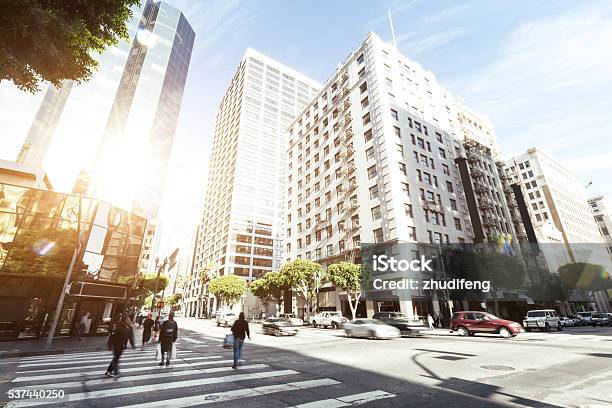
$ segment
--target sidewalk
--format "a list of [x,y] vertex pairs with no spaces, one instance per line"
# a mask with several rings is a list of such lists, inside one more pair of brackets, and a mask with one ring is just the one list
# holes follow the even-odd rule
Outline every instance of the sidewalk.
[[[63,338],[54,338],[50,348],[46,344],[46,339],[38,340],[27,340],[4,342],[0,342],[0,359],[5,358],[23,357],[53,354],[63,354],[73,352],[102,351],[107,349],[107,343],[108,335],[102,336],[94,336],[84,337],[80,342],[77,337]],[[140,345],[140,340],[142,336],[142,329],[136,325],[133,326],[136,346]]]

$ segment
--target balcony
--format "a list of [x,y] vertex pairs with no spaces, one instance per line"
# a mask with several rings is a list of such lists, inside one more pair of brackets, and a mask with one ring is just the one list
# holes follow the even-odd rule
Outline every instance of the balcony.
[[421,200],[422,207],[426,210],[433,212],[442,213],[444,212],[443,208],[441,204],[434,201]]
[[331,220],[327,218],[323,218],[316,221],[315,224],[316,229],[320,229],[325,227],[331,225]]
[[485,216],[482,219],[482,223],[484,227],[488,228],[497,226],[495,222],[491,217]]
[[484,173],[481,169],[477,168],[474,168],[470,170],[471,175],[476,178],[480,178],[484,177]]
[[478,205],[479,208],[484,209],[489,209],[493,208],[493,201],[489,199],[485,198],[481,199]]
[[479,194],[485,192],[487,189],[485,185],[483,183],[479,182],[475,182],[474,185],[474,191]]

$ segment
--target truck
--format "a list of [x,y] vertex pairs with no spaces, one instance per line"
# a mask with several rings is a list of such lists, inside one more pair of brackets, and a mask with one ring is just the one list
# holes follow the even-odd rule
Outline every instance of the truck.
[[348,321],[340,312],[334,311],[325,311],[327,312],[322,312],[312,317],[311,318],[311,326],[314,328],[321,326],[325,328],[330,327],[333,329],[337,329],[341,327],[340,326]]

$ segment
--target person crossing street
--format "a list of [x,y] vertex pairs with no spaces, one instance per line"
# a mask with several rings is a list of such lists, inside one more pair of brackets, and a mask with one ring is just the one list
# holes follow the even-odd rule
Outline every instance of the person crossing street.
[[112,330],[108,340],[109,349],[112,349],[113,353],[113,358],[105,373],[106,377],[112,377],[118,375],[119,361],[123,352],[127,347],[128,340],[134,350],[135,346],[134,336],[131,324],[132,324],[131,320],[128,316],[124,316],[116,325],[116,327]]
[[245,315],[242,311],[239,315],[238,320],[236,320],[232,326],[231,330],[234,336],[234,345],[233,349],[234,351],[233,355],[234,363],[232,367],[233,369],[237,369],[238,363],[241,357],[241,353],[243,344],[246,336],[250,339],[250,332],[248,323],[245,319]]
[[174,342],[176,342],[178,333],[178,326],[174,319],[174,312],[169,312],[169,318],[162,323],[160,330],[161,360],[160,366],[164,365],[164,358],[167,352],[167,354],[165,365],[169,367]]

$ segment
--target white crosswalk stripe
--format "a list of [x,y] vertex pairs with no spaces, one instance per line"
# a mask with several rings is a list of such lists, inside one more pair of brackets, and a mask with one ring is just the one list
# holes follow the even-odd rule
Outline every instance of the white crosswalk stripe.
[[[112,357],[110,352],[79,353],[21,358],[17,362],[19,372],[10,382],[14,391],[62,389],[66,398],[55,400],[12,400],[6,407],[59,406],[77,407],[81,405],[107,407],[158,408],[191,407],[209,403],[247,399],[243,404],[255,403],[253,398],[265,400],[261,406],[265,406],[267,395],[289,392],[296,407],[309,408],[347,407],[396,396],[386,391],[356,389],[332,378],[321,378],[292,369],[254,362],[247,362],[236,371],[232,368],[231,351],[225,353],[219,350],[217,354],[203,354],[189,350],[178,350],[183,357],[172,361],[169,367],[161,366],[154,360],[155,350],[131,351],[125,353],[120,363],[120,375],[114,378],[106,378],[103,373]],[[194,346],[205,345],[204,341],[196,340],[200,343],[186,341]],[[304,391],[320,387],[322,391],[308,392]],[[355,393],[348,395],[353,388]]]
[[195,344],[199,344],[203,343],[203,341],[194,339],[187,337],[183,337],[178,341],[184,341]]

